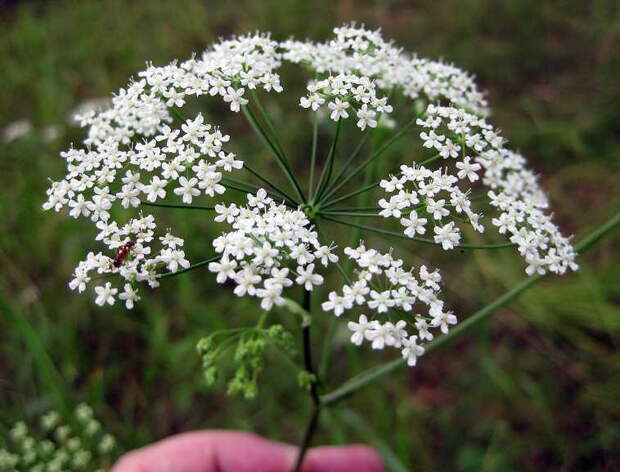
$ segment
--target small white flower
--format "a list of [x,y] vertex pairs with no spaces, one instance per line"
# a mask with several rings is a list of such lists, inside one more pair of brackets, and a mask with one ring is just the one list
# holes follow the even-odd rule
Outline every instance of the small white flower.
[[179,267],[183,268],[187,268],[191,265],[185,258],[184,251],[180,250],[170,249],[165,249],[161,251],[159,259],[166,264],[168,271],[175,272],[179,270]]
[[225,94],[223,96],[224,101],[230,103],[230,107],[231,111],[238,112],[240,111],[240,107],[246,105],[249,101],[243,97],[245,91],[243,87],[236,90],[231,87],[228,87]]
[[333,121],[337,121],[341,119],[346,119],[349,115],[346,109],[350,106],[348,102],[339,100],[337,97],[334,101],[329,103],[328,107],[331,111],[330,117]]
[[68,213],[73,217],[76,218],[82,216],[88,217],[91,212],[90,208],[92,208],[93,204],[85,200],[83,194],[79,194],[75,200],[69,200],[69,206],[72,210]]
[[428,219],[419,217],[416,211],[412,210],[408,218],[401,218],[400,223],[405,227],[404,234],[410,237],[413,237],[417,234],[424,234],[426,230],[425,226]]
[[356,345],[361,345],[364,340],[369,330],[376,329],[377,323],[376,321],[368,321],[366,315],[361,314],[357,323],[352,321],[348,322],[347,326],[353,333],[351,337],[351,342]]
[[456,229],[453,221],[443,226],[435,226],[434,229],[435,234],[434,238],[435,242],[441,244],[444,250],[448,250],[452,249],[459,244],[460,238],[460,233],[457,227]]
[[235,278],[235,270],[238,264],[235,260],[230,260],[224,257],[218,261],[209,263],[209,271],[218,273],[216,279],[219,284],[224,283],[226,280]]
[[435,327],[439,327],[443,334],[448,333],[449,325],[454,325],[458,321],[456,316],[450,312],[445,312],[441,309],[437,309],[435,310],[431,309],[431,313],[432,318],[431,322],[431,326]]
[[297,271],[299,275],[295,280],[298,285],[303,285],[305,289],[311,291],[314,285],[321,285],[324,279],[321,275],[313,273],[315,266],[314,264],[310,264],[304,268],[304,266],[298,267]]
[[367,330],[367,339],[372,343],[371,345],[372,349],[380,350],[387,346],[393,346],[396,341],[394,337],[394,326],[391,322],[387,322],[383,324],[378,323],[374,325],[371,329]]
[[265,288],[257,290],[257,296],[262,299],[261,302],[261,307],[265,310],[270,310],[274,305],[281,305],[285,302],[281,295],[282,291],[282,286],[278,285],[266,285]]
[[476,182],[479,178],[477,172],[481,169],[481,165],[477,163],[471,163],[471,159],[468,155],[462,162],[457,162],[456,166],[459,170],[457,175],[459,179],[464,179],[466,176],[470,182]]
[[326,101],[317,94],[312,94],[307,97],[301,97],[300,101],[300,105],[304,108],[310,108],[314,111],[317,111],[320,106]]
[[147,196],[147,200],[150,202],[155,202],[159,198],[165,198],[166,194],[165,188],[168,182],[167,180],[161,180],[158,176],[154,176],[149,185],[144,186],[143,191]]
[[375,110],[369,110],[367,104],[363,104],[361,108],[357,112],[357,116],[359,119],[356,125],[363,131],[367,126],[371,128],[375,128],[377,126],[377,122],[375,118],[376,114]]
[[180,186],[174,189],[174,193],[181,196],[184,203],[191,204],[194,197],[198,196],[201,192],[196,188],[195,188],[198,182],[195,176],[188,180],[184,177],[180,177],[178,182]]
[[430,197],[427,203],[427,209],[428,213],[432,215],[435,220],[440,220],[451,213],[445,207],[446,201],[442,199],[436,201]]
[[430,331],[431,325],[427,321],[422,318],[417,318],[415,322],[415,326],[418,331],[419,338],[423,341],[423,340],[432,341],[434,336]]
[[172,249],[183,246],[184,242],[185,241],[181,238],[175,237],[175,236],[168,232],[162,237],[160,237],[160,242],[161,240],[162,244]]
[[328,297],[328,301],[323,302],[321,306],[324,311],[334,311],[334,316],[339,316],[343,313],[345,309],[350,309],[353,304],[353,299],[349,297],[344,297],[339,295],[335,292],[330,292]]
[[118,292],[118,289],[112,287],[110,282],[106,282],[105,286],[96,286],[94,289],[97,296],[95,302],[97,305],[102,306],[106,304],[113,305],[115,301],[115,297]]
[[369,308],[376,310],[380,313],[388,311],[388,308],[395,306],[395,301],[391,298],[391,294],[389,290],[378,292],[374,290],[370,290],[370,295],[371,299],[368,303]]
[[403,346],[402,353],[403,358],[406,360],[409,366],[415,366],[417,362],[417,358],[423,355],[425,351],[425,349],[417,343],[417,336],[414,335],[402,341]]
[[136,291],[131,284],[127,283],[124,287],[124,291],[119,294],[119,299],[125,300],[125,304],[127,309],[133,309],[135,302],[141,300]]

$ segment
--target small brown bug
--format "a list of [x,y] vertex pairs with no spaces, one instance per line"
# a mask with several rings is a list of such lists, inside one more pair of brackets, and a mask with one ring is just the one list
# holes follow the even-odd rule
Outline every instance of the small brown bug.
[[123,262],[128,256],[131,250],[135,246],[135,242],[130,240],[130,241],[118,248],[118,252],[112,263],[115,268],[119,268],[123,263]]

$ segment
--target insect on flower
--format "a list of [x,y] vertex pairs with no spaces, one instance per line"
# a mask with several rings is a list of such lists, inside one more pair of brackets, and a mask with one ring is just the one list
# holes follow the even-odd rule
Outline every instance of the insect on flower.
[[130,253],[132,248],[135,246],[135,242],[130,240],[130,241],[118,248],[118,252],[114,259],[113,258],[112,265],[116,268],[120,268],[123,263]]

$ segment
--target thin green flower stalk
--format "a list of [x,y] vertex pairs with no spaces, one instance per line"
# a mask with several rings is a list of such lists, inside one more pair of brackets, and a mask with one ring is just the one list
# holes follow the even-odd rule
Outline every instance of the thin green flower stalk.
[[[140,302],[144,287],[157,288],[165,279],[196,270],[208,270],[237,296],[256,300],[257,325],[207,333],[198,345],[207,383],[216,385],[224,366],[235,366],[227,382],[229,393],[255,397],[266,352],[272,350],[296,365],[300,386],[308,391],[314,406],[294,470],[299,470],[319,423],[320,410],[405,363],[412,367],[428,351],[471,326],[548,273],[564,274],[578,269],[575,248],[552,221],[549,203],[524,157],[509,149],[506,140],[488,120],[489,106],[472,76],[453,66],[406,53],[375,31],[347,24],[334,30],[334,38],[322,43],[295,40],[279,41],[260,33],[219,41],[200,55],[164,66],[150,66],[116,94],[110,108],[79,117],[88,132],[82,148],[72,148],[61,154],[66,162],[66,176],[50,185],[44,208],[92,221],[100,251],[91,251],[77,266],[68,287],[79,292],[93,291],[96,305],[124,304],[128,310]],[[444,282],[439,268],[430,261],[412,267],[407,258],[424,246],[429,251],[506,250],[519,254],[530,281],[461,324],[440,292]],[[344,318],[354,346],[394,350],[396,361],[356,378],[330,394],[323,391],[333,332]],[[181,110],[189,100],[205,107],[223,101],[268,151],[269,163],[231,149],[235,138],[201,114],[187,118]],[[264,102],[274,93],[284,94],[308,117],[308,149],[294,146],[284,135],[287,123],[272,119]],[[155,217],[166,210],[171,217],[190,218],[213,227],[219,236],[203,245],[203,254],[185,254],[184,239],[172,229],[161,230]],[[284,62],[298,65],[309,74],[303,96],[287,96],[288,80],[279,69]],[[333,316],[318,371],[313,353],[312,328],[324,316]],[[273,309],[286,311],[299,323],[300,343],[281,324],[270,324]],[[398,248],[385,250],[385,241],[400,240]],[[338,234],[338,242],[326,238],[326,234]]]

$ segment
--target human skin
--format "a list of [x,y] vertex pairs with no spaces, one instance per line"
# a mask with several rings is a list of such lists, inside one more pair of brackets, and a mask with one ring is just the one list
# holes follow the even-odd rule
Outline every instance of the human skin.
[[[124,455],[115,465],[111,472],[289,472],[294,465],[297,454],[297,447],[290,445],[271,441],[250,433],[220,430],[185,433],[166,439]],[[373,449],[363,445],[349,445],[351,446],[318,447],[308,451],[301,472],[383,472],[384,468],[381,459]]]

